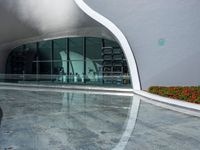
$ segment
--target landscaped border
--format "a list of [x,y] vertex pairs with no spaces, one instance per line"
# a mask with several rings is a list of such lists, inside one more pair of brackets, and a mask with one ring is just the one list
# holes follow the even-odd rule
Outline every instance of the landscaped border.
[[150,100],[159,102],[163,103],[177,107],[181,107],[187,109],[195,110],[196,111],[200,111],[200,105],[198,104],[191,103],[183,101],[181,101],[177,99],[173,99],[161,96],[154,94],[149,93],[149,92],[138,90],[134,90],[134,94],[136,94],[143,97],[148,98]]
[[184,101],[193,103],[200,104],[200,87],[198,86],[195,87],[195,86],[190,87],[188,86],[181,87],[177,86],[171,87],[157,86],[153,86],[149,88],[148,91],[149,92],[153,94],[155,94],[166,97],[174,99],[178,99]]

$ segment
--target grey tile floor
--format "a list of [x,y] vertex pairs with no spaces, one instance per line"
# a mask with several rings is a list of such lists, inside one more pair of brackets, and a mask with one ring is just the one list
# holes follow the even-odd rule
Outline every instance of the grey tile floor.
[[[3,117],[0,132],[0,150],[14,149],[19,150],[111,150],[118,144],[126,128],[127,123],[131,110],[131,105],[135,98],[132,96],[126,96],[108,95],[71,92],[24,91],[15,90],[0,90],[0,106],[3,112]],[[170,149],[175,150],[191,150],[200,149],[200,118],[195,117],[183,114],[166,109],[141,101],[137,119],[134,130],[131,135],[125,149],[128,150],[166,150]]]
[[138,115],[137,120],[134,131],[129,140],[129,142],[126,147],[126,150],[182,150],[200,150],[200,118],[175,112],[173,111],[149,104],[145,102],[141,101]]
[[4,114],[0,131],[0,144],[2,149],[12,147],[13,149],[26,150],[85,150],[112,149],[118,142],[123,131],[125,121],[127,117],[131,101],[131,97],[121,96],[97,95],[92,94],[74,93],[43,92],[20,91],[9,90],[0,90],[0,106],[2,109]]

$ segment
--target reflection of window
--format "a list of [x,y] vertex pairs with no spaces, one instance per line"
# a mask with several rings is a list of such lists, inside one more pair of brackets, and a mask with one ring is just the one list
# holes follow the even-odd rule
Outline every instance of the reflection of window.
[[88,77],[94,80],[95,76],[102,76],[102,70],[101,72],[102,64],[102,58],[101,53],[102,43],[102,39],[98,38],[86,38],[86,55],[87,59],[93,60],[91,61],[93,62],[88,62],[88,60],[86,64],[87,68],[87,73],[86,71],[87,76],[90,76]]
[[61,58],[61,57],[60,53],[62,52],[66,53],[67,51],[66,52],[67,48],[66,47],[67,43],[67,39],[65,38],[61,38],[63,39],[58,39],[54,40],[53,49],[53,53],[52,51],[53,55],[53,58],[52,56],[53,62],[53,71],[54,69],[53,73],[56,74],[58,74],[59,69],[62,65],[64,62],[62,61],[66,60],[65,61],[66,64],[67,62],[66,63],[67,57],[64,59]]
[[71,73],[76,74],[80,75],[79,76],[83,74],[84,72],[84,64],[83,60],[84,62],[83,53],[84,48],[83,45],[84,47],[83,38],[81,37],[77,37],[79,38],[70,38],[69,41],[69,53],[70,61],[73,67],[73,72]]
[[39,60],[51,60],[51,48],[52,50],[51,43],[52,45],[51,41],[41,41],[43,42],[39,42],[39,50],[38,51],[39,55],[38,53],[39,57]]
[[39,61],[40,59],[39,66],[39,73],[42,74],[50,74],[52,73],[51,66],[52,66],[51,62],[52,58],[51,54],[52,48],[52,42],[50,41],[41,41],[43,42],[39,42],[38,55]]

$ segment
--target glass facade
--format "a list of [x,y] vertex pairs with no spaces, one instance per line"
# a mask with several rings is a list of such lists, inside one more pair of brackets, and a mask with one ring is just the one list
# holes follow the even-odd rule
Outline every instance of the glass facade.
[[89,37],[75,37],[71,38],[66,38],[44,41],[23,45],[14,49],[10,54],[7,60],[6,69],[6,73],[5,77],[3,81],[10,82],[25,83],[58,84],[78,84],[82,85],[87,84],[87,85],[110,86],[130,86],[130,80],[128,68],[127,63],[122,50],[118,44],[114,41],[99,38]]

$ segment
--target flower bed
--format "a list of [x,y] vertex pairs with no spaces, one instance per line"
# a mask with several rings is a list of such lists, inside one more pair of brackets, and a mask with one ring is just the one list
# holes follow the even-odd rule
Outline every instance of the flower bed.
[[148,89],[148,90],[150,93],[155,94],[162,96],[171,98],[176,99],[178,99],[189,102],[200,104],[200,86],[196,87],[165,87],[157,86],[153,86]]

